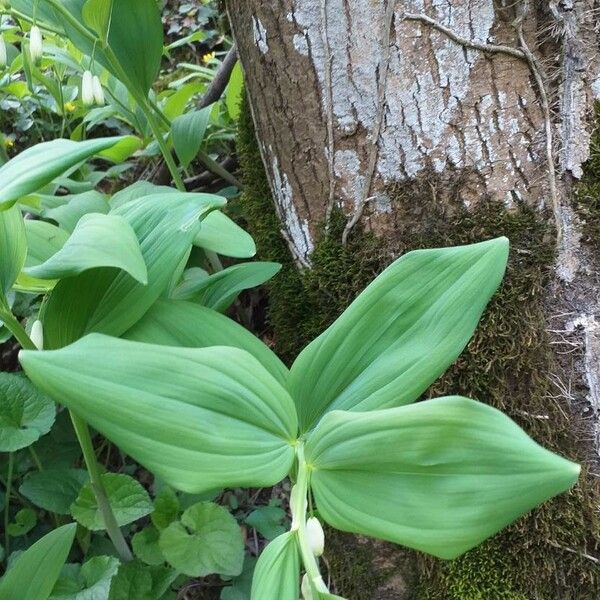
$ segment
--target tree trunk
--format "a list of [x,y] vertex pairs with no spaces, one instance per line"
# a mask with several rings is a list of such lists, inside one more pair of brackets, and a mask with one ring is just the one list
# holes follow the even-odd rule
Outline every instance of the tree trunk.
[[[258,142],[281,231],[297,268],[311,281],[321,245],[335,236],[347,253],[353,242],[369,232],[385,246],[386,261],[415,244],[415,231],[432,240],[448,224],[473,237],[505,233],[481,224],[485,212],[500,229],[522,223],[522,214],[530,215],[532,223],[512,235],[514,278],[526,270],[524,256],[550,244],[556,255],[533,264],[522,290],[524,307],[535,292],[542,323],[535,339],[544,341],[552,365],[540,380],[533,372],[497,375],[508,394],[520,385],[508,377],[527,378],[533,389],[561,410],[535,415],[508,397],[503,407],[513,416],[523,412],[525,426],[549,419],[548,431],[562,429],[560,412],[569,417],[572,439],[586,437],[581,456],[596,470],[600,437],[600,261],[594,220],[600,219],[600,183],[582,189],[577,184],[589,155],[594,121],[594,94],[600,97],[599,0],[552,0],[548,2],[473,0],[282,0],[275,5],[258,0],[228,0],[228,10],[245,72],[247,90]],[[598,538],[589,533],[570,546],[550,525],[543,540],[557,551],[549,561],[559,570],[560,557],[578,557],[577,573],[590,584],[581,595],[598,585],[592,548],[598,549]],[[570,575],[560,572],[550,597],[585,598],[564,586]],[[452,594],[451,569],[442,576],[446,599],[472,597]],[[590,518],[589,504],[572,504],[583,520]],[[514,536],[506,543],[526,548],[529,539]],[[568,455],[566,439],[553,438],[549,441]],[[518,578],[513,578],[528,597],[539,597]],[[583,480],[582,489],[594,489],[593,480]],[[515,343],[526,346],[531,339],[524,335]],[[447,239],[463,239],[449,230]],[[480,390],[470,381],[466,388]]]

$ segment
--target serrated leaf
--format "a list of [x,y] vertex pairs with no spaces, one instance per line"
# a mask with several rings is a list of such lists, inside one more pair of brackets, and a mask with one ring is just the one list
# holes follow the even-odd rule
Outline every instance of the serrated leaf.
[[319,513],[330,525],[338,529],[372,536],[408,546],[446,559],[455,558],[486,539],[535,506],[571,487],[578,477],[580,467],[539,446],[509,418],[494,408],[462,397],[447,397],[397,408],[363,413],[334,411],[326,415],[309,437],[306,448],[306,460],[311,469],[311,485]]
[[61,281],[57,284],[44,307],[42,314],[45,337],[45,348],[56,348],[66,345],[92,331],[118,336],[134,325],[170,285],[174,267],[186,257],[200,219],[215,206],[223,205],[224,200],[216,195],[173,193],[164,195],[158,194],[137,199],[122,206],[110,214],[124,218],[133,229],[138,239],[142,255],[148,270],[148,285],[141,285],[124,272],[105,268],[91,270]]
[[27,251],[27,240],[25,227],[22,215],[17,207],[13,207],[7,210],[0,210],[0,304],[5,303],[5,298],[15,282],[25,262]]
[[237,258],[252,258],[256,253],[256,246],[253,239],[249,234],[226,215],[220,211],[214,211],[206,217],[194,239],[194,245],[213,252],[226,256]]
[[60,279],[73,276],[90,269],[101,267],[113,267],[125,271],[144,286],[147,282],[147,270],[135,232],[124,218],[116,215],[90,214],[81,218],[72,234],[60,250],[40,265],[25,268],[24,270],[28,275],[41,279]]
[[303,350],[291,368],[288,388],[296,403],[301,424],[301,431],[308,431],[326,411],[337,409],[363,411],[399,406],[415,401],[456,359],[469,340],[487,303],[502,279],[508,255],[508,240],[504,237],[473,245],[410,252],[396,261],[374,280],[329,328]]
[[240,574],[242,570],[244,554],[244,544],[240,528],[231,514],[221,506],[209,502],[193,505],[182,514],[181,520],[173,523],[161,532],[159,544],[167,561],[179,571],[189,576],[200,577],[215,573],[228,576],[234,576]]
[[28,446],[50,431],[55,419],[55,406],[51,399],[33,386],[26,378],[19,374],[2,372],[0,376],[0,452],[12,452]]
[[[107,473],[100,475],[106,491],[112,511],[119,526],[126,525],[151,513],[153,508],[151,500],[146,490],[133,478],[124,474]],[[103,518],[98,506],[95,495],[90,482],[80,490],[78,496],[71,507],[71,514],[81,525],[93,531],[106,529]]]
[[213,107],[210,105],[200,110],[190,111],[174,119],[172,125],[172,135],[173,145],[182,166],[186,169],[197,155],[202,145]]
[[297,422],[292,400],[280,384],[247,352],[229,346],[194,349],[169,347],[128,341],[94,334],[58,351],[22,351],[19,358],[29,377],[43,390],[74,411],[123,450],[174,488],[191,493],[197,493],[223,487],[260,486],[274,485],[289,472],[294,456]]
[[289,532],[280,536],[268,544],[259,557],[254,573],[251,595],[251,600],[298,600],[300,584],[300,556],[296,532]]
[[57,514],[70,514],[70,507],[77,497],[81,489],[89,479],[87,472],[81,469],[45,469],[44,471],[32,473],[24,480],[19,489],[20,494],[39,507]]
[[175,289],[171,295],[173,299],[193,301],[219,312],[225,312],[235,300],[241,292],[263,284],[275,276],[281,268],[280,263],[262,262],[250,262],[232,266],[211,275],[201,269],[195,268],[185,271],[181,282]]
[[20,198],[37,191],[79,163],[102,151],[107,149],[119,142],[121,137],[95,139],[79,142],[63,139],[59,139],[38,144],[25,150],[0,168],[0,212],[10,207]]
[[62,566],[66,560],[74,538],[76,529],[76,524],[68,524],[54,530],[35,543],[19,556],[0,582],[0,597],[12,600],[47,600],[58,577]]
[[276,355],[260,340],[246,329],[234,321],[208,308],[188,302],[169,300],[158,300],[148,311],[123,337],[136,341],[162,345],[195,348],[218,346],[231,346],[245,350],[261,363],[280,384],[284,385],[289,371]]
[[110,593],[107,600],[152,600],[157,597],[153,593],[153,579],[150,570],[138,561],[131,562],[122,564],[112,582]]
[[135,556],[148,565],[159,565],[165,563],[165,558],[159,545],[160,532],[153,526],[148,526],[134,535],[132,539],[132,546]]

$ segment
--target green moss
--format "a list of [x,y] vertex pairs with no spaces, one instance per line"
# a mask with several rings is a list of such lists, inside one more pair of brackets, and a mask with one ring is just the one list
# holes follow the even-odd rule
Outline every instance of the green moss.
[[[584,458],[568,407],[560,404],[549,376],[557,370],[547,333],[543,301],[552,269],[555,236],[549,215],[542,215],[523,204],[508,213],[504,205],[483,199],[468,211],[457,198],[462,182],[459,175],[451,184],[431,176],[387,190],[402,228],[384,242],[356,228],[347,247],[340,245],[343,217],[336,215],[330,236],[317,242],[311,270],[301,275],[296,271],[280,232],[247,109],[243,111],[239,147],[246,188],[242,203],[261,258],[283,262],[284,270],[270,285],[270,321],[277,350],[289,363],[303,346],[323,330],[393,257],[416,248],[465,244],[505,234],[511,241],[511,256],[505,281],[487,310],[472,341],[455,365],[430,390],[428,395],[461,394],[484,401],[506,412],[540,443],[576,461]],[[583,476],[576,488],[536,509],[492,539],[457,560],[445,563],[420,555],[421,582],[414,596],[421,600],[594,600],[600,597],[600,568],[580,552],[598,556],[600,527],[595,508],[599,498],[589,478]],[[333,579],[340,582],[338,592],[353,600],[372,599],[381,582],[372,570],[373,558],[357,551],[346,535],[347,554],[339,544],[332,570]],[[593,155],[599,166],[596,183],[600,192],[600,153]]]

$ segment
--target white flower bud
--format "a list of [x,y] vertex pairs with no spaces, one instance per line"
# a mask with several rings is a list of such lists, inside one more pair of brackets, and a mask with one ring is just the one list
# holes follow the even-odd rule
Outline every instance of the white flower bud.
[[94,103],[94,92],[93,77],[91,71],[87,70],[83,73],[82,79],[81,90],[81,100],[85,106],[92,106]]
[[33,343],[38,350],[43,350],[43,326],[41,320],[36,320],[33,324],[31,329],[30,338]]
[[4,69],[7,65],[8,60],[7,51],[7,47],[4,38],[3,34],[0,34],[0,68]]
[[92,83],[93,95],[95,102],[98,106],[103,106],[105,103],[105,99],[103,90],[102,85],[98,76],[93,76]]
[[39,63],[42,58],[43,54],[43,42],[42,35],[41,31],[39,27],[34,25],[31,29],[30,34],[30,46],[29,48],[31,61],[35,64]]
[[313,600],[313,596],[310,584],[310,580],[308,574],[304,574],[302,579],[301,586],[302,600]]
[[314,517],[310,517],[306,522],[306,533],[309,546],[315,556],[318,557],[322,555],[324,551],[324,531],[318,519]]

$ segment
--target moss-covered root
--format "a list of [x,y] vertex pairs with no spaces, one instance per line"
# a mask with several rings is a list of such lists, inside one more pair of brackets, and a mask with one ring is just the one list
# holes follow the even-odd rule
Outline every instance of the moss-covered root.
[[[543,304],[546,284],[553,267],[555,235],[549,220],[523,204],[508,213],[505,206],[484,200],[467,211],[458,199],[452,200],[452,184],[432,177],[388,190],[398,225],[395,239],[380,240],[355,230],[347,248],[340,245],[340,217],[330,236],[317,243],[312,270],[300,275],[291,261],[286,244],[281,236],[247,108],[240,124],[239,150],[246,188],[242,203],[261,258],[283,262],[285,268],[271,283],[269,316],[278,352],[289,362],[307,342],[323,330],[394,256],[416,248],[463,244],[506,234],[511,241],[511,256],[506,279],[489,307],[470,345],[446,375],[430,391],[431,396],[456,393],[479,399],[505,411],[528,431],[538,442],[574,460],[583,459],[568,407],[554,397],[549,375],[557,369],[547,335]],[[600,556],[597,482],[583,475],[575,489],[543,505],[488,542],[451,563],[420,557],[422,579],[414,591],[417,600],[594,600],[600,599],[600,566],[582,555]],[[340,534],[330,553],[331,576],[339,592],[354,600],[376,599],[382,580],[372,560],[389,555],[389,545],[364,547],[359,539]],[[389,600],[397,596],[381,596]]]

